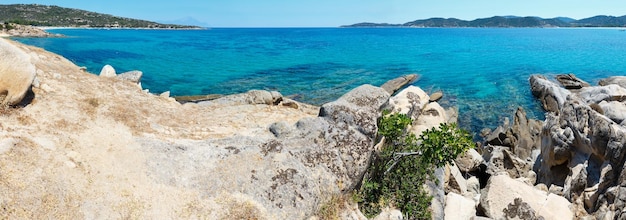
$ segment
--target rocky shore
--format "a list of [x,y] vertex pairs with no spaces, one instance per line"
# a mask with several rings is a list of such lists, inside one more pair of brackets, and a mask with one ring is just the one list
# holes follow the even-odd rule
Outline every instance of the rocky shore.
[[[417,75],[399,77],[380,87],[369,85],[357,87],[337,100],[318,107],[294,101],[277,92],[260,90],[220,97],[192,97],[180,102],[166,94],[152,94],[141,88],[141,72],[135,71],[119,74],[109,65],[98,75],[88,73],[59,55],[1,38],[0,46],[7,49],[0,61],[0,91],[6,91],[6,97],[18,97],[11,91],[27,91],[17,103],[0,111],[0,218],[37,219],[45,218],[80,219],[333,219],[365,219],[354,201],[334,199],[351,193],[359,184],[380,141],[377,132],[377,121],[383,109],[404,113],[414,119],[409,131],[417,134],[443,123],[456,121],[456,110],[442,108],[436,101],[442,94],[427,94],[418,87],[407,86]],[[433,200],[431,206],[434,219],[626,219],[626,175],[624,169],[626,135],[625,120],[626,78],[613,77],[600,81],[600,86],[592,86],[572,75],[559,75],[556,81],[534,74],[529,81],[532,92],[542,103],[547,112],[545,121],[528,119],[523,109],[519,108],[513,119],[494,129],[482,131],[484,141],[435,173],[439,181],[427,185]],[[375,219],[400,219],[408,217],[390,207]],[[15,62],[6,62],[6,57],[22,57],[20,67],[32,65],[32,71],[4,71],[16,68]],[[321,211],[329,205],[339,210],[331,214]],[[19,78],[26,82],[25,88],[14,88]],[[34,79],[15,74],[34,75]]]
[[6,24],[0,25],[0,37],[62,37],[62,35],[49,33],[43,29],[36,27],[27,25],[11,24]]

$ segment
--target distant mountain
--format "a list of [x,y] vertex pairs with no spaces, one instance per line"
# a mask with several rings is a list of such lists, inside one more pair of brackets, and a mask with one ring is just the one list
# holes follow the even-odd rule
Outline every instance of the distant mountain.
[[428,27],[500,27],[504,28],[513,27],[626,27],[626,16],[619,17],[607,16],[599,16],[578,20],[566,17],[559,17],[546,19],[534,16],[523,17],[513,16],[495,16],[488,18],[482,18],[469,21],[453,18],[432,18],[412,21],[402,24],[370,23],[361,23],[343,26],[341,27]]
[[569,23],[576,21],[577,20],[572,18],[566,17],[557,17],[553,19],[555,19],[560,20],[564,22]]
[[0,5],[0,23],[12,23],[25,25],[42,26],[81,27],[134,28],[200,28],[196,26],[184,25],[162,24],[150,21],[127,18],[120,17],[82,10],[66,8],[61,7],[35,4],[15,4],[11,5]]
[[452,18],[430,18],[430,19],[411,21],[413,22],[408,22],[402,25],[403,26],[416,27],[466,27],[468,22],[463,20]]
[[626,16],[617,17],[611,16],[607,16],[601,15],[603,16],[596,16],[579,20],[571,22],[572,26],[587,27],[622,27],[626,26]]

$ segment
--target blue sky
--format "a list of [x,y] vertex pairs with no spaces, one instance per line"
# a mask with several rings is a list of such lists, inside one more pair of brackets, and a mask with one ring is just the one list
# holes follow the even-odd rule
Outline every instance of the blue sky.
[[149,1],[117,0],[98,1],[82,0],[0,0],[0,4],[32,3],[75,8],[126,17],[157,21],[171,21],[190,18],[200,21],[210,27],[331,27],[362,22],[375,22],[400,23],[433,17],[453,17],[468,20],[498,15],[537,16],[548,18],[559,16],[571,17],[577,19],[600,15],[626,16],[626,0],[602,0],[598,1],[582,0],[462,0],[343,0],[185,0],[153,0]]

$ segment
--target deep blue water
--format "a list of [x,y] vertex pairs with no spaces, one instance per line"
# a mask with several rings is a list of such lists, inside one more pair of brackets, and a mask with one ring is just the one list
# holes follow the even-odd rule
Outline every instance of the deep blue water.
[[145,72],[141,84],[155,94],[170,90],[172,95],[227,94],[243,92],[252,89],[278,90],[284,95],[293,95],[298,100],[314,104],[321,104],[333,100],[361,84],[381,85],[385,81],[404,74],[419,73],[422,79],[414,83],[430,93],[441,89],[445,94],[442,105],[460,107],[460,126],[476,132],[485,127],[495,128],[505,117],[511,117],[519,105],[523,106],[531,118],[543,119],[543,112],[539,104],[532,96],[528,84],[530,74],[547,74],[572,73],[592,83],[609,76],[626,74],[626,32],[615,29],[495,29],[469,28],[450,29],[434,28],[378,28],[366,29],[327,28],[225,29],[203,30],[105,30],[61,29],[50,32],[65,34],[67,38],[17,39],[22,42],[41,47],[62,55],[91,72],[98,73],[104,64],[111,64],[119,72],[138,70]]

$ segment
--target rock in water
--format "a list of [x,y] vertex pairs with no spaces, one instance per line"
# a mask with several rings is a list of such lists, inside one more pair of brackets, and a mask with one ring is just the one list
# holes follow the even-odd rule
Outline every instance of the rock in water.
[[560,74],[556,76],[557,81],[567,89],[580,89],[584,87],[588,87],[591,85],[590,84],[578,78],[573,74]]
[[554,112],[558,112],[561,107],[565,101],[566,98],[571,92],[557,85],[553,82],[549,81],[546,77],[539,75],[532,75],[529,79],[530,84],[531,88],[532,94],[536,97],[542,102],[543,108],[547,111]]
[[418,79],[419,76],[416,74],[410,74],[408,75],[402,76],[388,81],[381,86],[381,87],[391,95],[405,86],[413,82]]
[[0,98],[1,105],[15,105],[21,102],[32,85],[36,73],[35,66],[31,63],[30,58],[26,53],[6,40],[0,38],[0,95],[4,93],[4,99]]
[[106,64],[102,69],[99,75],[101,77],[111,78],[116,77],[116,72],[114,68],[110,65]]
[[430,95],[430,100],[428,101],[432,102],[435,102],[439,100],[443,97],[443,92],[439,91],[436,92]]
[[142,71],[134,70],[135,71],[131,71],[123,73],[122,73],[116,76],[119,79],[129,81],[135,83],[139,83],[142,77],[143,73]]
[[280,103],[283,99],[283,95],[276,91],[255,90],[251,90],[245,93],[235,94],[222,97],[213,100],[207,101],[202,101],[197,103],[200,105],[213,105],[217,104],[222,105],[242,105],[257,104],[276,105]]

